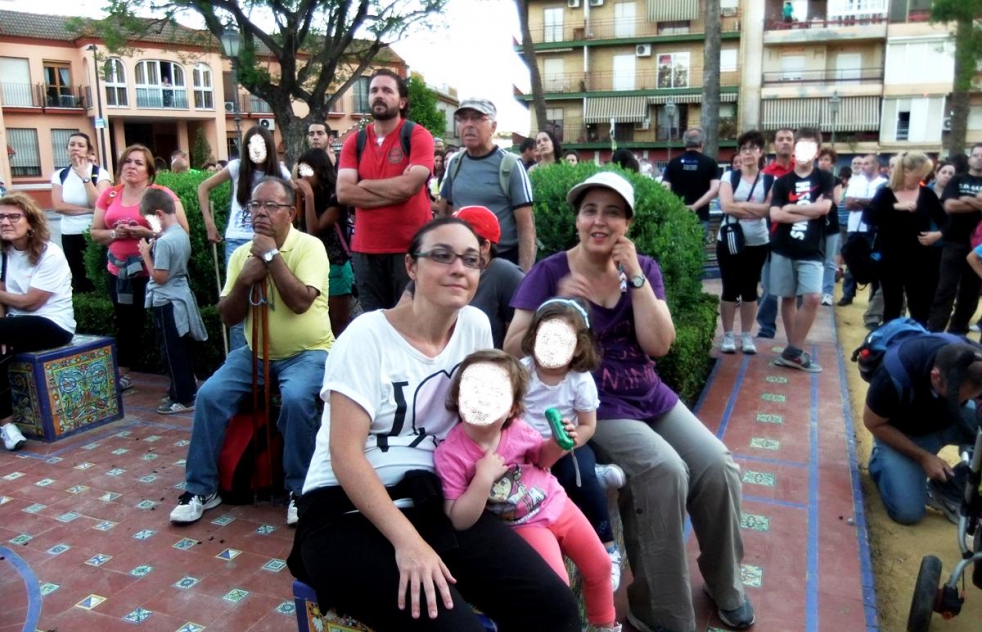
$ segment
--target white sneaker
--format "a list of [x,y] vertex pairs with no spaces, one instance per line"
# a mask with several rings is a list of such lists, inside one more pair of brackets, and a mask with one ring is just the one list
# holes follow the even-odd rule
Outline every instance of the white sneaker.
[[744,354],[752,355],[757,353],[757,349],[750,333],[742,333],[741,338],[741,349]]
[[288,506],[287,519],[287,526],[297,525],[299,519],[298,514],[295,497],[291,491],[290,497],[290,501]]
[[608,626],[600,627],[594,627],[595,632],[622,632],[622,627],[620,624],[616,624],[612,627],[606,627]]
[[832,294],[823,294],[822,301],[821,299],[821,304],[825,306],[831,306],[833,303],[833,298]]
[[0,427],[0,436],[2,436],[5,448],[9,451],[14,451],[20,449],[27,441],[18,427],[15,423],[11,422]]
[[625,474],[621,468],[614,464],[597,464],[595,467],[595,475],[605,489],[620,489],[626,482],[626,478]]
[[608,548],[606,549],[611,560],[612,591],[615,592],[618,590],[621,580],[622,564],[622,554],[618,546],[615,543],[612,548]]
[[200,519],[205,511],[212,509],[220,505],[223,502],[217,492],[207,496],[195,495],[190,492],[186,492],[180,497],[178,506],[170,513],[170,521],[177,523],[191,523]]
[[734,337],[732,332],[724,332],[720,348],[720,352],[728,354],[732,354],[736,352]]

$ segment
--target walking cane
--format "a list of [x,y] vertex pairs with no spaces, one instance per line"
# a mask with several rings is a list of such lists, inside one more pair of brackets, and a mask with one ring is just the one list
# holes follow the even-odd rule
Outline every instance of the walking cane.
[[[211,243],[217,287],[219,298],[221,294],[222,288],[219,269],[217,248],[217,244],[213,242]],[[229,344],[226,329],[223,325],[222,328],[222,338],[225,356],[227,357],[229,353]]]

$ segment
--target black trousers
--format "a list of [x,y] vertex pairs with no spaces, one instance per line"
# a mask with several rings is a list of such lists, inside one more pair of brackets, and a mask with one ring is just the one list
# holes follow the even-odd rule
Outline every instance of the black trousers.
[[44,316],[13,316],[0,319],[0,343],[7,346],[7,352],[0,356],[0,419],[6,419],[12,415],[12,404],[8,373],[10,361],[15,354],[23,352],[35,352],[58,347],[69,343],[74,335],[63,329]]
[[62,235],[62,247],[70,268],[72,276],[72,286],[73,292],[78,293],[92,292],[94,288],[92,283],[87,277],[84,260],[84,256],[86,248],[86,243],[84,235],[76,235]]
[[942,250],[939,272],[939,280],[930,311],[928,322],[928,329],[933,332],[944,331],[946,327],[949,332],[959,334],[967,334],[969,330],[969,323],[978,305],[980,288],[982,288],[982,281],[966,261],[971,248],[969,244],[953,244],[945,243]]
[[145,317],[145,295],[149,277],[138,277],[132,279],[132,304],[121,304],[118,299],[116,284],[117,280],[115,276],[111,276],[109,280],[109,290],[114,309],[118,365],[127,369],[135,366],[141,351],[142,339]]
[[[333,606],[380,632],[483,632],[483,628],[467,603],[473,604],[497,624],[501,632],[580,632],[580,625],[575,598],[563,581],[523,539],[501,521],[485,512],[472,528],[456,533],[457,546],[440,554],[457,583],[450,586],[454,607],[448,611],[438,597],[438,618],[430,620],[422,592],[419,619],[412,619],[408,594],[404,611],[397,608],[399,575],[393,546],[368,519],[359,513],[347,514],[329,524],[311,531],[300,545],[304,567],[318,595],[331,595],[330,603],[321,606]],[[428,520],[413,508],[403,512],[430,543],[425,526],[416,526]]]
[[197,388],[193,367],[192,352],[192,339],[190,333],[180,336],[177,330],[174,318],[174,305],[169,303],[162,306],[152,308],[153,323],[162,358],[167,368],[171,381],[168,394],[171,400],[188,406],[194,401]]
[[392,308],[398,303],[409,281],[405,263],[405,254],[370,254],[354,252],[352,256],[353,271],[358,292],[359,301],[364,312]]
[[733,255],[724,243],[718,241],[716,249],[722,284],[721,300],[729,302],[736,302],[738,298],[746,302],[756,302],[758,298],[758,285],[761,279],[761,272],[769,252],[769,246],[746,246],[739,254]]
[[927,325],[937,285],[942,248],[917,247],[915,251],[895,256],[885,253],[880,268],[880,285],[884,302],[883,319],[884,323],[901,316],[905,297],[910,317],[923,325]]

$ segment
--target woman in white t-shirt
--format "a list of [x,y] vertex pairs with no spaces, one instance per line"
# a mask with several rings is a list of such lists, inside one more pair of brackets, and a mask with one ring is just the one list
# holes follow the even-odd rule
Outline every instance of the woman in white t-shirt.
[[352,322],[337,340],[326,363],[322,398],[327,402],[301,498],[297,502],[300,517],[289,564],[292,573],[315,588],[322,609],[334,607],[381,632],[407,629],[445,632],[479,632],[485,629],[467,603],[471,603],[495,621],[502,632],[532,630],[580,632],[577,609],[569,589],[532,548],[504,523],[485,512],[473,527],[457,533],[446,516],[439,478],[435,476],[434,450],[458,420],[445,406],[454,371],[470,352],[493,347],[488,317],[468,304],[476,291],[483,263],[478,238],[471,228],[459,218],[439,218],[421,228],[412,241],[406,259],[407,272],[416,285],[414,296],[391,309],[367,313]]
[[30,197],[22,193],[13,193],[0,199],[0,251],[2,255],[2,280],[0,284],[0,386],[0,434],[7,450],[17,450],[27,441],[13,422],[11,392],[7,387],[9,363],[14,353],[39,351],[65,345],[73,338],[75,326],[69,265],[61,249],[50,241],[50,234],[45,214]]
[[[198,188],[199,207],[203,216],[209,241],[216,244],[224,240],[219,232],[211,212],[209,197],[211,190],[227,181],[232,182],[232,192],[228,217],[224,238],[226,268],[232,254],[236,249],[252,240],[254,233],[246,207],[254,187],[266,176],[278,176],[290,183],[291,174],[284,164],[278,161],[274,138],[268,129],[257,125],[248,130],[242,140],[249,159],[234,159],[218,172],[200,184]],[[230,349],[234,350],[246,345],[246,341],[243,322],[230,327]]]
[[725,231],[721,228],[717,235],[717,257],[722,281],[721,318],[724,333],[721,348],[722,353],[735,353],[736,347],[733,331],[738,299],[740,301],[741,349],[744,354],[755,354],[756,349],[751,333],[757,310],[758,285],[769,248],[769,238],[766,218],[769,214],[770,192],[773,177],[761,172],[765,142],[763,135],[756,131],[748,131],[738,138],[738,152],[742,159],[741,169],[729,172],[720,182],[719,196],[721,208],[724,213],[723,225],[732,224],[743,233],[745,245],[739,253],[732,253],[732,244],[722,238]]
[[53,209],[62,216],[60,221],[61,243],[72,274],[72,289],[77,292],[90,292],[94,287],[85,273],[84,256],[86,244],[84,234],[91,226],[95,204],[100,194],[111,186],[112,178],[108,170],[97,166],[89,158],[94,149],[88,134],[76,132],[69,137],[67,149],[70,162],[69,166],[55,170],[51,178]]

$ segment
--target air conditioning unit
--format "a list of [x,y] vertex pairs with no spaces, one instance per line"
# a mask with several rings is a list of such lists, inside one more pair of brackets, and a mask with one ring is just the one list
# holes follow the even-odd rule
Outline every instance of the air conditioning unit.
[[649,130],[650,126],[650,119],[645,118],[643,121],[635,123],[634,128],[637,131],[645,131]]
[[721,9],[721,15],[724,17],[732,17],[736,15],[736,8],[732,7],[726,7]]
[[640,44],[636,46],[636,57],[650,57],[652,54],[652,48],[651,44]]
[[603,6],[604,2],[604,0],[589,0],[589,5],[593,7]]
[[567,0],[567,4],[568,8],[575,9],[580,7],[580,4],[581,0]]
[[233,113],[235,109],[235,103],[232,101],[226,101],[224,105],[226,113]]
[[952,124],[951,117],[946,117],[943,119],[942,128],[943,132],[950,132]]
[[258,125],[267,129],[271,132],[275,130],[275,119],[269,119],[265,118],[259,120]]

